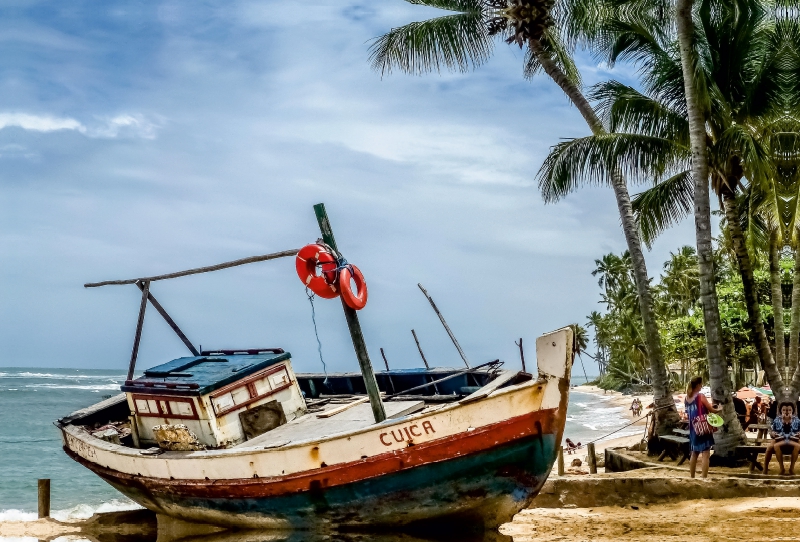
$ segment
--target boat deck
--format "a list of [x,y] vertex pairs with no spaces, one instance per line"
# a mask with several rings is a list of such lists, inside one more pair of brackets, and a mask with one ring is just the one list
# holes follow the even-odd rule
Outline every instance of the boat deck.
[[[304,415],[259,436],[233,447],[234,449],[255,448],[273,448],[283,446],[293,442],[322,439],[333,435],[367,428],[375,423],[369,402],[358,404],[329,417],[319,417],[324,414],[346,405],[339,403],[330,403],[324,406],[322,410]],[[425,401],[392,401],[384,403],[387,419],[399,418],[419,411],[425,408]]]

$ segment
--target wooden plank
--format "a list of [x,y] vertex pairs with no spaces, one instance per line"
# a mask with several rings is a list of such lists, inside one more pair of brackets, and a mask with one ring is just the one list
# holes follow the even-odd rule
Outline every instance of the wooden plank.
[[[235,446],[234,448],[254,448],[271,447],[277,444],[286,445],[291,442],[305,441],[325,438],[335,434],[369,428],[374,424],[374,420],[370,405],[364,402],[333,418],[318,418],[316,413],[310,413],[299,417],[258,437]],[[397,418],[415,412],[417,408],[425,404],[421,401],[399,401],[385,403],[387,419]]]
[[347,410],[357,405],[365,403],[371,399],[368,397],[364,397],[355,401],[341,406],[318,414],[317,415],[318,418],[329,418]]
[[517,371],[504,371],[493,380],[478,390],[459,401],[459,403],[463,404],[487,397],[490,394],[504,384],[516,377],[520,373]]

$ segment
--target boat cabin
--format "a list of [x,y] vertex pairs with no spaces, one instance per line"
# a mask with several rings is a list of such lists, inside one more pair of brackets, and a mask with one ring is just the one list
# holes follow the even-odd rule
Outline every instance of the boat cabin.
[[291,364],[290,354],[280,349],[237,351],[203,351],[200,356],[183,357],[149,369],[139,378],[126,381],[121,389],[125,394],[132,417],[132,431],[140,446],[163,445],[171,440],[177,450],[229,447],[246,441],[303,415],[306,411],[306,405]]

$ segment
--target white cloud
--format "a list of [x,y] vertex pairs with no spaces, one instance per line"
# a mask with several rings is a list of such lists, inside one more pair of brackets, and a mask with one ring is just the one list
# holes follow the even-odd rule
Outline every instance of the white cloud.
[[73,118],[23,113],[0,113],[0,130],[11,127],[16,127],[31,131],[44,132],[50,132],[66,130],[76,131],[89,137],[111,139],[119,137],[136,137],[146,139],[154,139],[159,125],[138,114],[120,114],[113,117],[98,117],[95,124],[87,125]]
[[35,115],[23,113],[0,113],[0,129],[11,127],[18,127],[27,130],[43,132],[47,132],[63,130],[75,130],[85,134],[86,128],[78,121],[71,118],[61,118],[44,115]]
[[108,138],[116,138],[122,136],[128,136],[139,137],[145,139],[154,139],[159,126],[155,123],[148,120],[141,115],[121,114],[111,118],[99,119],[101,124],[88,130],[89,137]]

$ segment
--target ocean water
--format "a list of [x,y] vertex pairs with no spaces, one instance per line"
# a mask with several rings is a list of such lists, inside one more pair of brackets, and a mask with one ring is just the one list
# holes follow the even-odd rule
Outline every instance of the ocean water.
[[[125,375],[118,371],[63,369],[0,368],[0,520],[36,519],[37,505],[37,478],[51,478],[51,506],[54,518],[64,520],[91,517],[91,513],[134,508],[138,507],[90,472],[67,457],[62,451],[60,434],[53,424],[54,420],[118,392]],[[612,407],[606,398],[580,392],[572,389],[564,436],[583,443],[596,439],[629,423],[630,418],[622,407]],[[641,428],[629,428],[614,434],[611,438],[642,432]]]
[[564,437],[569,438],[576,443],[580,442],[584,444],[591,441],[600,441],[644,433],[642,426],[624,427],[634,421],[626,407],[611,405],[611,396],[602,396],[579,392],[580,388],[573,388],[570,393]]

